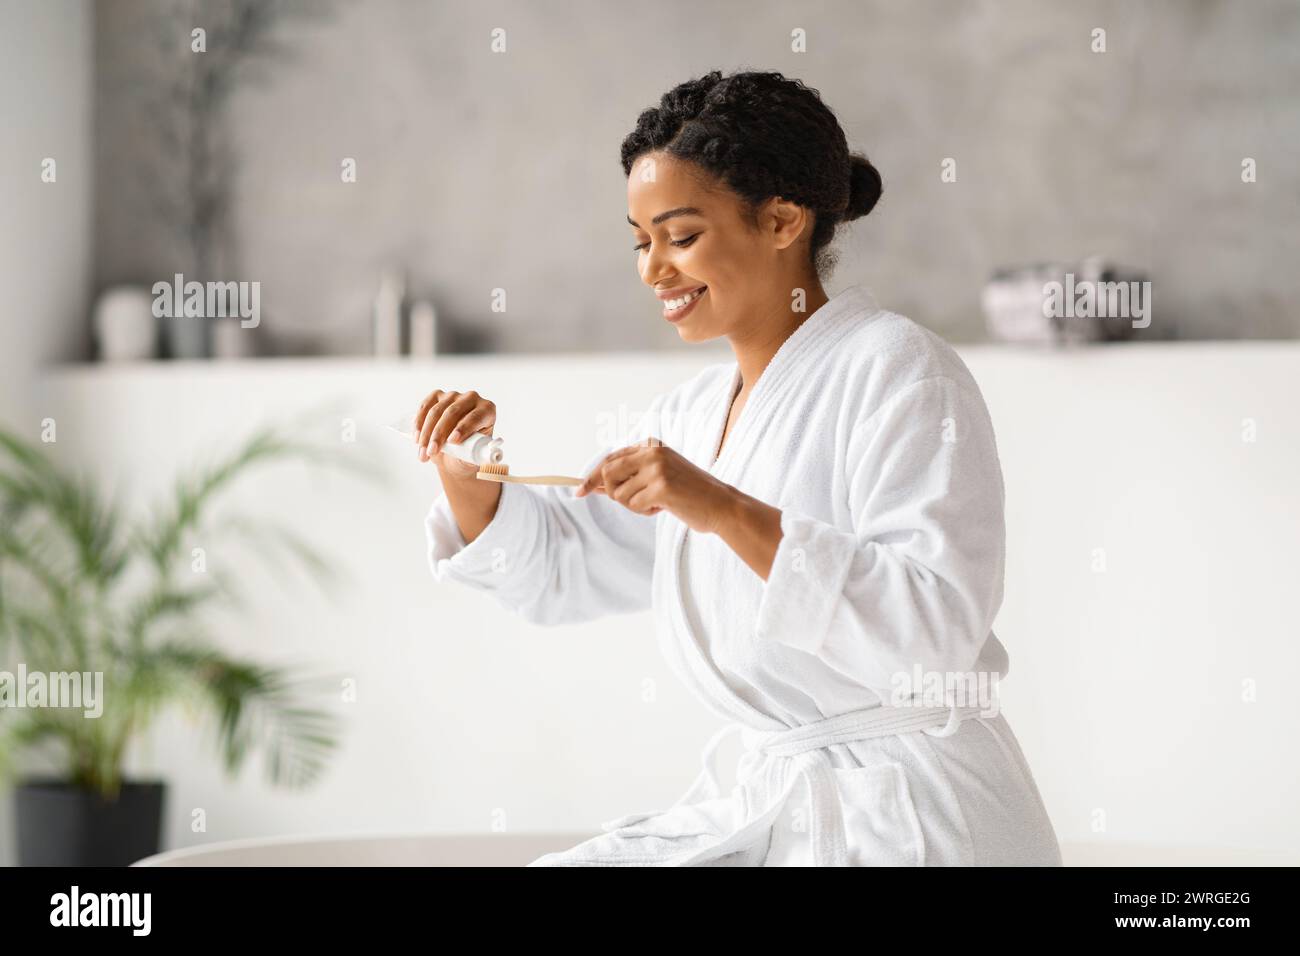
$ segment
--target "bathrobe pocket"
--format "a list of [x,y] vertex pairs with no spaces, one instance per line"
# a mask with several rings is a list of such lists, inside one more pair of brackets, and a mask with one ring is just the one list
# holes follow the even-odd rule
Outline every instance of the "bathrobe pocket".
[[896,762],[885,762],[861,768],[836,768],[834,772],[839,789],[848,845],[850,864],[856,866],[923,866],[925,861],[924,838],[903,767]]

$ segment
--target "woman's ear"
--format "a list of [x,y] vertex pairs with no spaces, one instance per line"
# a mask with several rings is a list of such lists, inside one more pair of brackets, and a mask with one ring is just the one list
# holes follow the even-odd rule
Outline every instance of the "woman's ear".
[[765,236],[770,236],[776,249],[785,249],[794,243],[806,231],[811,232],[812,212],[804,207],[779,197],[773,197],[766,202],[759,216],[760,227]]

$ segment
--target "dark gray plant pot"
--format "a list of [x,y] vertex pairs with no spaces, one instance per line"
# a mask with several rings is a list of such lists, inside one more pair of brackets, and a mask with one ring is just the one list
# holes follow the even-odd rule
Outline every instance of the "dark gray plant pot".
[[210,323],[206,317],[182,316],[166,317],[162,320],[167,358],[187,360],[210,358],[211,353]]
[[53,779],[27,781],[14,788],[19,866],[124,866],[159,852],[162,817],[166,785],[159,781],[123,783],[117,800],[107,801],[100,794]]

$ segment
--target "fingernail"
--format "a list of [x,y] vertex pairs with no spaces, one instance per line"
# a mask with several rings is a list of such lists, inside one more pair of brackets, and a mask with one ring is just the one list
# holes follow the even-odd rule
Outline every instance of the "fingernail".
[[460,439],[460,434],[459,430],[454,430],[449,437],[448,442],[458,442]]

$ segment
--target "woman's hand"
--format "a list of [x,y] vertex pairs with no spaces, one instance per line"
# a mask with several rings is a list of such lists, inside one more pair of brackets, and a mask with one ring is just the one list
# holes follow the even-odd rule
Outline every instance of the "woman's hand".
[[638,514],[651,515],[667,509],[695,531],[702,533],[715,533],[724,521],[726,512],[740,494],[735,488],[720,481],[667,446],[641,444],[620,449],[607,456],[592,471],[576,491],[578,498],[593,492],[602,493]]
[[414,419],[413,434],[421,461],[436,460],[441,485],[466,544],[474,541],[495,516],[503,486],[499,482],[477,481],[478,465],[439,452],[448,441],[460,442],[478,432],[491,435],[496,419],[496,406],[473,391],[463,393],[435,390],[422,401]]
[[420,461],[435,459],[441,473],[454,477],[471,477],[477,473],[479,466],[441,453],[440,449],[448,442],[463,442],[476,432],[491,435],[496,419],[496,405],[473,391],[461,392],[434,390],[423,400],[414,419],[413,436],[418,448],[417,454]]
[[587,477],[575,493],[580,497],[592,492],[601,492],[638,514],[651,515],[667,509],[696,533],[716,533],[761,579],[767,580],[782,537],[781,511],[722,482],[653,438],[650,444],[632,446],[610,453]]

